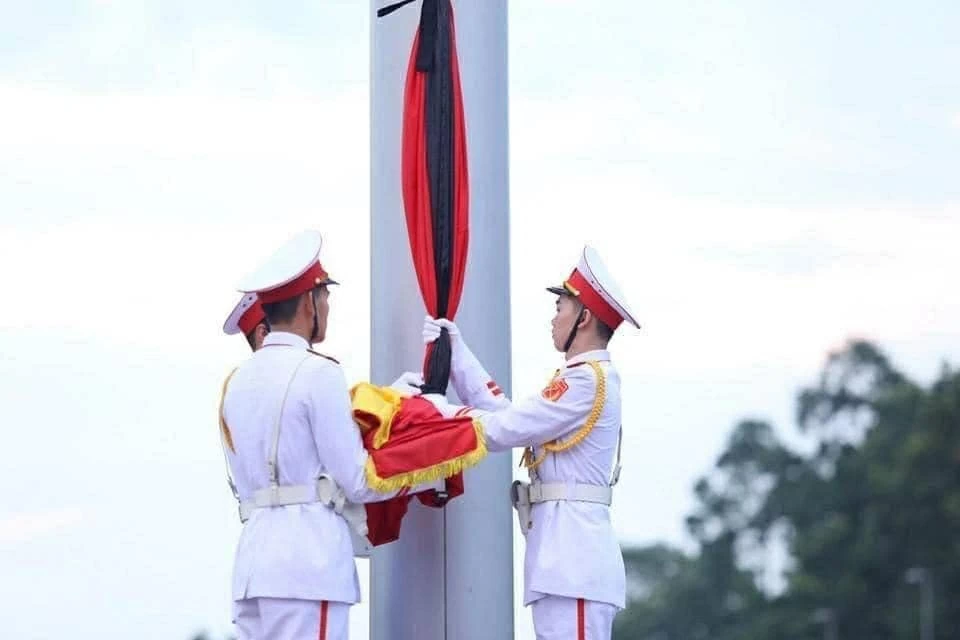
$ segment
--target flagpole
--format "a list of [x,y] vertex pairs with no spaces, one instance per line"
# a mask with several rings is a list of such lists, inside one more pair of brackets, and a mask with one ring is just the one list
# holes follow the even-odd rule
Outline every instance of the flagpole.
[[[370,620],[371,640],[475,640],[513,638],[513,571],[512,514],[508,496],[512,473],[511,454],[490,454],[479,466],[465,473],[465,494],[453,500],[445,509],[430,509],[412,500],[398,541],[375,549],[371,559]],[[465,282],[457,322],[471,347],[507,395],[511,390],[507,77],[507,0],[484,0],[480,2],[454,2],[456,35],[465,108],[470,189],[470,239]],[[420,370],[425,350],[419,335],[425,310],[418,289],[407,237],[400,182],[400,146],[404,80],[412,42],[419,20],[419,2],[378,20],[374,12],[390,0],[371,0],[371,381],[386,384],[403,370]]]

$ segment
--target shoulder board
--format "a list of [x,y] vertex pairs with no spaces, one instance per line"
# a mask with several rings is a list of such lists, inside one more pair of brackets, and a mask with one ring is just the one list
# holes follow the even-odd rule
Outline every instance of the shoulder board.
[[321,357],[334,363],[339,365],[340,363],[339,361],[332,357],[318,352],[311,349],[307,349],[308,352],[314,355]]

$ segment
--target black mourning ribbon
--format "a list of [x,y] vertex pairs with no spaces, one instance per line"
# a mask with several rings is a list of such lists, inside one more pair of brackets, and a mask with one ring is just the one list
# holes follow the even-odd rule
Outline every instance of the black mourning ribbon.
[[[420,16],[416,70],[428,74],[425,101],[425,111],[427,163],[432,212],[432,229],[435,281],[437,285],[437,318],[447,317],[452,279],[454,234],[453,216],[454,196],[454,119],[453,88],[451,68],[452,52],[450,27],[452,8],[449,0],[423,0]],[[443,329],[426,364],[425,381],[421,388],[424,393],[446,394],[450,376],[452,351],[450,335]],[[384,17],[414,1],[402,0],[379,9],[376,16]]]

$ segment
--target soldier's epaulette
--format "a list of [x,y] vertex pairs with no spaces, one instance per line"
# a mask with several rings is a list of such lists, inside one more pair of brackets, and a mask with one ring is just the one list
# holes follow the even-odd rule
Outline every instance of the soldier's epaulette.
[[340,365],[339,361],[332,357],[313,350],[308,348],[307,351],[312,354],[319,356],[332,362],[338,365]]

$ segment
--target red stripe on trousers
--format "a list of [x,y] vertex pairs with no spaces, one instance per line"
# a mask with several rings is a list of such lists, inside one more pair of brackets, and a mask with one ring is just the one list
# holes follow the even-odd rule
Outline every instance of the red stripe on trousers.
[[321,605],[320,626],[318,640],[326,640],[327,623],[328,607],[328,601],[323,601]]
[[583,598],[577,600],[577,636],[578,640],[586,640],[585,631],[585,603]]

